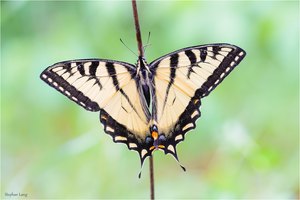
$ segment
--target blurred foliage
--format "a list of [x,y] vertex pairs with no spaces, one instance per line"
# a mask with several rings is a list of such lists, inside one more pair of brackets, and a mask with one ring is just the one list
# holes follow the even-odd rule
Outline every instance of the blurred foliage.
[[[203,99],[202,116],[197,122],[197,128],[189,133],[184,141],[178,147],[179,158],[188,170],[184,173],[173,159],[160,152],[154,152],[156,198],[247,199],[297,199],[299,191],[299,29],[299,1],[201,1],[175,2],[145,1],[138,2],[139,14],[144,43],[150,30],[150,42],[145,53],[149,62],[160,56],[177,49],[193,45],[225,42],[237,45],[246,50],[247,55],[240,65],[209,97]],[[137,58],[119,41],[121,37],[128,47],[136,52],[136,42],[130,1],[1,1],[1,198],[11,199],[5,193],[25,193],[29,199],[43,199],[132,198],[149,198],[148,162],[145,163],[141,180],[137,178],[140,162],[136,153],[127,150],[126,146],[114,143],[108,135],[103,132],[97,113],[90,113],[73,103],[39,79],[39,74],[48,66],[56,62],[78,58],[106,58],[135,63]]]

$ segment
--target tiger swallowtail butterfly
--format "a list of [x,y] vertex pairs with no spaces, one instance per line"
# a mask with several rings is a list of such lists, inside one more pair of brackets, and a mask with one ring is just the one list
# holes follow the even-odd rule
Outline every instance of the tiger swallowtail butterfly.
[[170,154],[178,161],[176,147],[179,142],[183,141],[187,132],[196,126],[195,122],[201,115],[200,111],[201,99],[209,94],[240,62],[245,57],[246,52],[237,46],[226,44],[209,44],[184,48],[165,55],[148,64],[144,57],[139,57],[135,65],[124,62],[104,59],[82,59],[59,62],[45,69],[40,76],[42,80],[87,110],[96,112],[100,111],[100,121],[104,127],[104,131],[111,136],[116,143],[125,143],[130,150],[138,151],[142,166],[146,157],[151,156],[154,150],[161,150],[166,154]]

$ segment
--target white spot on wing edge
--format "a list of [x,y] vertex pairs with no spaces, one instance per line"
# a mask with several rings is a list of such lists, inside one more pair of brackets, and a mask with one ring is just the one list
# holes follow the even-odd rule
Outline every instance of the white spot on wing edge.
[[122,136],[116,136],[115,139],[117,141],[127,141],[127,138]]
[[50,78],[46,79],[50,82],[52,82],[54,81]]
[[144,148],[141,152],[141,156],[142,158],[147,154],[147,150],[145,149]]
[[47,78],[47,75],[43,74],[42,73],[42,78],[45,79]]
[[175,142],[176,141],[183,139],[183,137],[181,133],[179,136],[178,134],[175,138]]
[[220,79],[216,80],[214,84],[217,85],[218,84],[220,80],[218,80]]
[[129,143],[129,147],[132,148],[136,148],[138,146],[134,143]]
[[79,100],[77,98],[73,96],[72,99],[77,102]]
[[193,118],[199,114],[198,110],[196,110],[192,113],[191,118]]
[[237,55],[242,56],[244,55],[244,52],[241,52]]
[[225,75],[225,73],[223,72],[220,77],[221,78],[223,78]]
[[193,123],[190,123],[186,125],[182,128],[182,131],[184,131],[189,128],[194,127]]
[[168,150],[174,153],[175,153],[175,150],[173,145],[169,145],[167,148]]
[[91,107],[87,107],[88,110],[92,110],[92,108]]
[[114,129],[109,126],[108,127],[107,125],[105,130],[110,132],[114,132]]

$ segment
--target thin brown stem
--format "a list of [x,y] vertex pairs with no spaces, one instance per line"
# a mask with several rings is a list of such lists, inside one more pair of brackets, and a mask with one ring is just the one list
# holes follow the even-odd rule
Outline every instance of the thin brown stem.
[[144,56],[143,45],[142,43],[140,27],[139,22],[138,14],[137,9],[136,0],[132,0],[132,5],[134,18],[136,33],[136,37],[138,46],[139,56],[145,57]]
[[155,196],[153,195],[155,194],[154,191],[154,176],[153,161],[153,156],[150,156],[149,160],[150,174],[150,196],[151,200],[154,200]]
[[[144,57],[144,53],[142,41],[140,28],[138,14],[136,2],[136,0],[132,0],[132,4],[134,20],[136,32],[137,45],[138,45],[139,56]],[[154,171],[153,162],[154,164],[153,158],[151,155],[149,159],[150,178],[150,196],[151,200],[154,200],[155,195],[154,190]]]

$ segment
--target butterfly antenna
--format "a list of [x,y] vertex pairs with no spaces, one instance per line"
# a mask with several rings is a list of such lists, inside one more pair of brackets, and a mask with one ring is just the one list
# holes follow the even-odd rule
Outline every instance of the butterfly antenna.
[[131,52],[137,57],[139,56],[133,51],[125,44],[121,38],[120,39],[121,43]]
[[149,44],[151,32],[149,32],[148,35],[147,42],[145,46],[143,47],[144,49],[144,53],[146,51],[146,47],[151,46],[151,44]]

